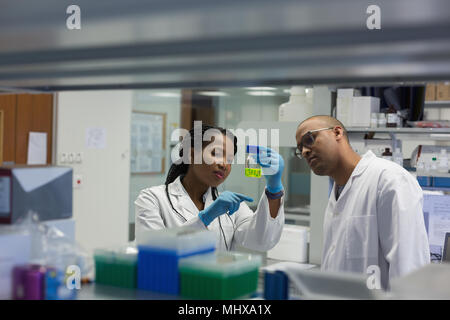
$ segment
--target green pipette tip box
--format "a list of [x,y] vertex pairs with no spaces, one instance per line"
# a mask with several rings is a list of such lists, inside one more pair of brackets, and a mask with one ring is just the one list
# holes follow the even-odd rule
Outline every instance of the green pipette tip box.
[[179,264],[180,280],[180,292],[183,297],[195,299],[210,299],[214,300],[233,299],[248,295],[256,291],[258,280],[258,270],[261,263],[261,256],[232,252],[216,252],[209,254],[181,259]]
[[95,266],[95,282],[99,284],[107,285],[125,288],[137,288],[137,250],[134,248],[128,248],[126,249],[111,250],[103,249],[95,250],[94,254]]

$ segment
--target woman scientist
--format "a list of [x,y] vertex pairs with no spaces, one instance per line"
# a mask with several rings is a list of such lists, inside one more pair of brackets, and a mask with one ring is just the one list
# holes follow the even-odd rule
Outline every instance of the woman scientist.
[[[283,195],[283,187],[281,183],[281,178],[284,165],[284,160],[280,155],[271,149],[260,147],[259,156],[256,160],[261,165],[266,182],[266,188],[260,199],[257,209],[253,212],[244,201],[253,202],[251,198],[241,194],[225,191],[219,194],[217,188],[227,178],[231,171],[231,163],[237,151],[237,138],[225,129],[202,125],[201,132],[201,137],[195,137],[196,131],[200,130],[191,130],[183,139],[179,155],[183,158],[183,151],[188,147],[190,159],[178,164],[174,163],[170,168],[164,185],[147,188],[141,191],[135,202],[136,224],[136,240],[139,240],[139,234],[153,230],[182,226],[213,230],[217,235],[217,249],[222,250],[232,250],[238,245],[257,251],[267,251],[276,245],[280,238],[284,222]],[[191,161],[196,159],[194,144],[198,146],[196,140],[200,138],[201,161]],[[205,142],[203,138],[204,134],[212,130],[216,133],[212,142]],[[225,150],[229,150],[232,145],[227,160]],[[184,159],[189,158],[185,153]],[[215,144],[215,148],[210,147]]]

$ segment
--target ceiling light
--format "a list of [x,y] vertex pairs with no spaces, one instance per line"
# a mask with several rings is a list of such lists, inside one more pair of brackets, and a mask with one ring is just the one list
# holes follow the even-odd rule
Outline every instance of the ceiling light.
[[197,92],[197,94],[207,96],[228,96],[228,94],[224,92],[220,91],[200,91],[202,92]]
[[247,92],[248,95],[257,96],[275,96],[276,94],[276,93],[268,91],[251,91]]

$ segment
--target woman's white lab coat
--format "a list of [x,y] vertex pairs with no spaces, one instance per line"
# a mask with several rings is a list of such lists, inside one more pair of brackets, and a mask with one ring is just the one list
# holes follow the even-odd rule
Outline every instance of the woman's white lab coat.
[[[264,192],[254,213],[245,202],[241,203],[238,211],[230,216],[224,214],[214,220],[207,228],[214,231],[217,236],[217,249],[226,251],[225,239],[229,249],[233,249],[238,245],[257,251],[267,251],[276,245],[280,239],[284,223],[284,211],[283,207],[284,196],[281,200],[281,204],[276,219],[270,216],[269,206],[267,197]],[[184,188],[179,177],[168,186],[168,192],[174,208],[188,221],[180,217],[172,208],[166,193],[164,185],[148,188],[141,191],[135,203],[136,222],[135,226],[136,240],[139,241],[140,234],[154,230],[182,226],[192,227],[200,229],[206,228],[202,221],[198,218],[199,211]],[[213,201],[210,187],[203,197],[206,209]],[[219,223],[219,218],[226,238],[222,234]]]
[[354,170],[337,201],[335,195],[335,184],[331,193],[324,219],[324,245],[321,270],[358,272],[367,274],[369,266],[374,265],[379,267],[382,287],[387,288],[390,279],[404,275],[430,262],[429,245],[424,222],[424,218],[422,210],[423,198],[422,190],[413,176],[394,162],[378,158],[370,150],[361,159]]

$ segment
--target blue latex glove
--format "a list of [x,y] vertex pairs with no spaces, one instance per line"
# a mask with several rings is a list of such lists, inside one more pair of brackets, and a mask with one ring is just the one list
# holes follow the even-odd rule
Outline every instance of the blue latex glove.
[[272,193],[277,193],[284,189],[281,180],[282,175],[284,168],[284,160],[282,156],[272,149],[259,146],[259,150],[258,155],[256,160],[258,164],[262,166],[262,172],[266,180],[266,186],[268,191]]
[[230,215],[237,211],[242,201],[246,201],[253,202],[253,199],[245,195],[228,191],[222,192],[213,203],[205,209],[199,212],[199,217],[201,221],[207,226],[216,218],[221,215],[227,213]]

